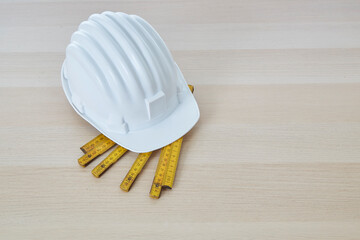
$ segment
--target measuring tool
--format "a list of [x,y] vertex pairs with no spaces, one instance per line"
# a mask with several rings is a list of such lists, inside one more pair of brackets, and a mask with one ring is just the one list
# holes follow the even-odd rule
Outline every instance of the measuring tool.
[[129,171],[126,176],[122,182],[120,186],[121,189],[127,192],[129,191],[133,183],[142,170],[145,165],[150,157],[152,153],[153,152],[148,152],[146,153],[140,153]]
[[167,170],[171,152],[171,144],[168,145],[162,148],[161,152],[156,171],[155,175],[150,192],[150,197],[155,198],[157,198],[156,199],[160,197],[161,190],[164,178]]
[[85,154],[95,148],[95,147],[108,139],[105,135],[101,134],[99,135],[84,145],[80,148],[84,153]]
[[192,85],[188,85],[188,86],[192,93],[194,92],[194,86]]
[[183,138],[181,138],[176,141],[169,145],[168,145],[162,149],[159,160],[157,168],[153,182],[150,192],[150,197],[157,199],[160,195],[162,188],[163,187],[171,189],[173,186],[176,171],[182,143]]
[[107,157],[92,170],[92,174],[96,177],[98,178],[106,171],[123,156],[128,150],[120,146],[117,146]]
[[167,170],[165,176],[163,184],[162,183],[163,187],[170,188],[170,190],[173,186],[174,181],[180,153],[183,138],[181,138],[171,144],[171,152],[170,156]]
[[106,139],[106,140],[96,147],[85,154],[85,155],[78,159],[78,163],[82,166],[85,167],[97,157],[105,152],[115,145],[115,144],[112,140],[108,139]]

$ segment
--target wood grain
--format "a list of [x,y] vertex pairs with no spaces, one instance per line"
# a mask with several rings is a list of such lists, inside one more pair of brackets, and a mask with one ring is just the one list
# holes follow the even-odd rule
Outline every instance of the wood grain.
[[[3,0],[0,6],[0,239],[275,239],[358,239],[360,235],[360,47],[360,2],[355,0],[333,1],[302,1],[266,0],[247,1],[225,0],[198,1],[182,0],[173,1],[155,0],[115,1],[82,0],[74,2],[69,0]],[[77,160],[82,154],[79,147],[99,133],[79,117],[69,105],[61,88],[60,71],[66,46],[77,25],[91,14],[105,10],[121,11],[140,15],[153,24],[164,39],[188,81],[195,86],[195,95],[201,111],[201,119],[191,132],[185,136],[174,189],[165,191],[158,201],[148,197],[157,162],[159,151],[151,158],[129,193],[121,192],[119,185],[137,156],[130,151],[99,180],[91,176],[91,169],[106,156],[101,157],[87,168],[77,166]]]

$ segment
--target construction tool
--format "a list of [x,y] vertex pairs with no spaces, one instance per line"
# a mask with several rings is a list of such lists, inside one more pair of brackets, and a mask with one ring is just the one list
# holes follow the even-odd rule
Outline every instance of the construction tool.
[[122,157],[128,150],[120,146],[117,146],[107,157],[92,170],[92,174],[96,177],[99,177],[106,171]]
[[104,153],[116,144],[111,140],[107,138],[106,140],[99,145],[96,146],[91,150],[85,154],[85,155],[78,159],[78,163],[82,166],[85,167],[97,157]]
[[93,149],[100,144],[101,144],[105,141],[109,139],[108,138],[102,134],[99,135],[93,139],[92,140],[81,147],[80,148],[84,153],[85,154],[91,150]]
[[128,192],[130,189],[135,180],[140,173],[150,157],[152,153],[153,152],[149,152],[147,153],[140,153],[129,171],[126,176],[122,182],[120,186],[120,188],[126,192]]

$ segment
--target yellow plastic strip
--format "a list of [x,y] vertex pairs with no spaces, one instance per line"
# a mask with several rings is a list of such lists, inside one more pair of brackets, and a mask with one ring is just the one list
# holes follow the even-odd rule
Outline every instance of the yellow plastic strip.
[[192,93],[194,92],[194,86],[192,85],[188,85],[188,86]]
[[79,157],[78,162],[81,166],[85,167],[97,157],[105,152],[115,145],[115,144],[112,140],[108,139],[101,144],[97,146],[93,149],[80,158]]
[[92,174],[96,177],[98,178],[106,171],[123,156],[128,150],[120,146],[117,146],[109,155],[92,170]]
[[102,134],[99,135],[84,145],[80,148],[84,153],[85,154],[95,148],[95,147],[103,142],[108,139],[107,137]]
[[170,156],[171,152],[171,144],[162,148],[154,179],[152,185],[150,192],[150,197],[157,199],[160,197],[161,190],[164,178],[164,176],[167,170]]
[[174,181],[177,167],[180,153],[183,137],[179,139],[171,144],[171,153],[169,161],[169,163],[165,176],[163,186],[171,189],[173,186]]
[[146,153],[140,153],[129,171],[124,179],[121,184],[120,187],[123,191],[128,192],[130,189],[135,180],[142,170],[143,168],[146,164],[152,153],[153,152],[148,152]]

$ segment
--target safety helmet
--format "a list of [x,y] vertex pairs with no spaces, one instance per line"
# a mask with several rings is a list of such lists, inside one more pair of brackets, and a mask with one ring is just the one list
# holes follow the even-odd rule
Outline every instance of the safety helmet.
[[78,114],[102,133],[118,144],[134,152],[149,152],[167,145],[185,135],[198,121],[200,114],[196,101],[189,89],[181,72],[164,42],[155,30],[143,19],[137,16],[111,12],[91,15],[88,20],[81,23],[77,31],[73,33],[70,44],[66,47],[66,57],[62,66],[61,76],[64,91],[68,100]]

